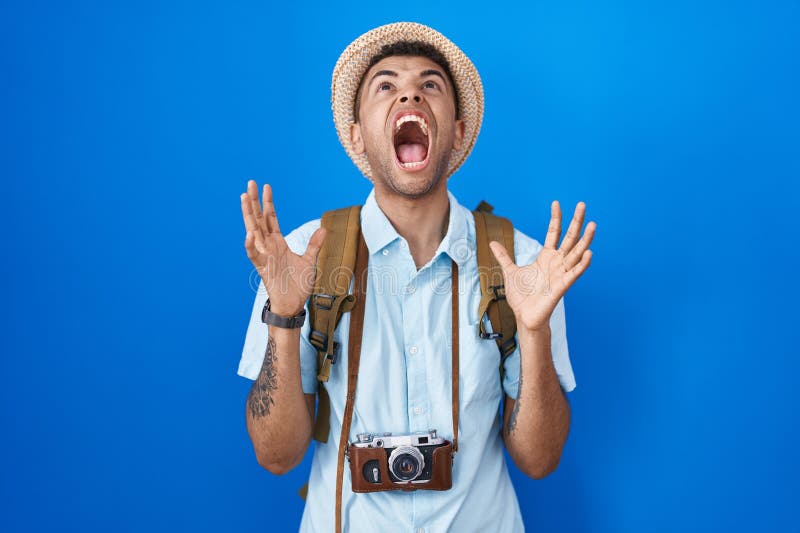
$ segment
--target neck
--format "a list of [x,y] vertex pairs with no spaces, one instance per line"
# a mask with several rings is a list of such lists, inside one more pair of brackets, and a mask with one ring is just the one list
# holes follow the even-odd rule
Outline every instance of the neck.
[[440,185],[429,194],[419,198],[406,198],[383,190],[376,186],[375,191],[376,202],[395,229],[408,243],[409,249],[417,267],[420,268],[430,260],[446,234],[448,229],[450,205],[446,185],[446,179]]

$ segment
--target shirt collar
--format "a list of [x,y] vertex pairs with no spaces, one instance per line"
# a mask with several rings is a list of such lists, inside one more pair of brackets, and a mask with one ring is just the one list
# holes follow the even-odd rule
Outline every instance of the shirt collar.
[[[434,254],[434,259],[443,251],[461,267],[473,252],[468,239],[468,226],[465,217],[469,212],[460,205],[452,193],[448,189],[448,196],[450,204],[448,228],[445,236]],[[399,235],[377,203],[374,187],[369,194],[361,211],[361,226],[365,241],[371,255],[376,253],[400,237]]]

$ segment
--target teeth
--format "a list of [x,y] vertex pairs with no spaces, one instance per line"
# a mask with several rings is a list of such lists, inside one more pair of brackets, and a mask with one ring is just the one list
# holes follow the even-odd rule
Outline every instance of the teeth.
[[421,161],[419,162],[400,163],[403,168],[415,168],[421,166],[424,162],[425,161]]
[[421,129],[424,135],[428,136],[428,127],[427,123],[423,117],[416,115],[411,114],[409,115],[404,115],[398,119],[395,125],[395,130],[399,129],[401,125],[407,122],[414,121],[419,123]]

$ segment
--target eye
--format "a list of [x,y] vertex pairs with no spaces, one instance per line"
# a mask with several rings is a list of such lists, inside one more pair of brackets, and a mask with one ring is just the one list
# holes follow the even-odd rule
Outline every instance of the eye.
[[386,91],[392,89],[392,87],[391,83],[387,82],[380,82],[377,88],[378,92]]
[[436,82],[432,80],[428,80],[423,83],[423,88],[428,89],[437,89],[440,87],[439,86]]

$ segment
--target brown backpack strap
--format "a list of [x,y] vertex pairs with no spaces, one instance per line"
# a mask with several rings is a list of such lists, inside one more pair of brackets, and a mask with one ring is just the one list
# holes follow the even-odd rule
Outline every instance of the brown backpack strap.
[[368,265],[368,251],[363,236],[359,231],[358,247],[356,257],[354,289],[355,304],[351,313],[348,346],[347,394],[341,429],[338,453],[335,504],[335,533],[341,533],[341,519],[342,487],[345,455],[349,441],[349,435],[352,419],[360,358],[365,307],[367,278],[366,274]]
[[[355,300],[349,293],[350,282],[352,278],[360,232],[360,206],[353,206],[323,213],[321,224],[327,231],[325,242],[319,254],[314,289],[309,302],[310,342],[318,351],[318,381],[325,382],[329,379],[331,368],[339,356],[339,345],[334,340],[334,332],[343,314],[351,310]],[[327,442],[330,429],[330,402],[325,387],[320,385],[318,389],[318,405],[314,431],[314,439],[320,442]]]
[[[514,231],[510,220],[488,213],[491,207],[483,201],[477,210],[473,212],[476,230],[477,259],[481,289],[481,297],[478,313],[480,319],[479,334],[482,339],[495,339],[503,360],[516,350],[516,322],[513,312],[505,299],[505,290],[502,269],[490,249],[489,242],[496,241],[504,245],[510,256],[514,258]],[[492,333],[486,332],[482,319],[487,313],[492,327]]]
[[313,437],[316,441],[324,443],[328,441],[328,437],[330,432],[330,400],[327,391],[323,385],[319,384],[318,389],[318,402],[314,427],[313,433]]

